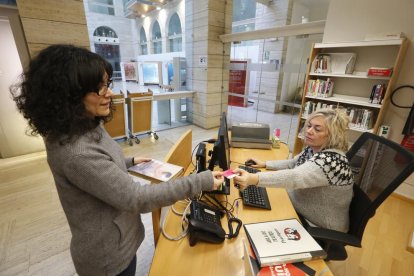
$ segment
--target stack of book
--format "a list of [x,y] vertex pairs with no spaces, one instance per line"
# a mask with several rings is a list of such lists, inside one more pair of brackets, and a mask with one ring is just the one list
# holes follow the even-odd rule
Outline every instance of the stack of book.
[[262,269],[266,267],[270,267],[279,265],[306,261],[316,259],[326,258],[326,253],[321,247],[304,228],[297,219],[288,219],[282,220],[245,224],[244,225],[245,232],[252,250],[249,254],[257,263],[258,267]]
[[317,80],[308,80],[308,82],[306,88],[306,95],[309,96],[326,98],[327,97],[331,97],[333,89],[334,83],[330,78],[327,78],[327,80],[315,79]]

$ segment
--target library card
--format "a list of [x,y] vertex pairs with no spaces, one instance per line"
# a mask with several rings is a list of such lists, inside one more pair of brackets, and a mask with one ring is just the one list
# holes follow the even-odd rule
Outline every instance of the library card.
[[223,172],[223,176],[227,178],[227,179],[231,179],[237,175],[237,174],[234,173],[233,170],[229,169],[230,170],[227,170]]

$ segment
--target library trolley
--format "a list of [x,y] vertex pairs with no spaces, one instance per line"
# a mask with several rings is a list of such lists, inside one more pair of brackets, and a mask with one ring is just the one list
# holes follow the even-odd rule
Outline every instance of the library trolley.
[[107,131],[112,138],[116,139],[127,138],[127,134],[125,120],[125,100],[124,96],[121,91],[121,94],[117,94],[113,96],[112,97],[112,103],[115,109],[113,112],[113,117],[111,121],[105,123],[104,126]]
[[153,135],[154,139],[158,140],[158,136],[155,132],[151,130],[151,123],[153,92],[148,92],[130,93],[128,91],[126,100],[128,112],[128,136],[127,140],[131,147],[134,139],[137,144],[141,143],[138,136],[144,134]]

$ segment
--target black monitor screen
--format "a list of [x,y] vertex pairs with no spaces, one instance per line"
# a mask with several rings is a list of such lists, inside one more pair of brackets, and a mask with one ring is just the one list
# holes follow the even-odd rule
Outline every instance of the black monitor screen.
[[[230,146],[228,134],[227,122],[226,118],[226,114],[224,111],[221,118],[220,126],[218,132],[218,136],[216,141],[214,145],[211,157],[208,168],[210,170],[214,170],[214,167],[218,165],[223,171],[230,169]],[[230,194],[230,181],[226,178],[223,186],[221,190],[214,191],[215,193],[219,193]]]

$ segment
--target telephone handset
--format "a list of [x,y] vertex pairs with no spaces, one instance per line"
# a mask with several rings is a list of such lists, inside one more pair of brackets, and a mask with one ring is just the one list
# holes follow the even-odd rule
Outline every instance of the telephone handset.
[[188,229],[190,246],[194,246],[198,241],[203,241],[211,243],[220,243],[224,241],[226,234],[224,230],[221,226],[221,212],[217,209],[198,201],[192,201],[190,205],[190,212],[191,212],[188,216],[189,227]]

